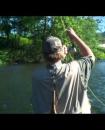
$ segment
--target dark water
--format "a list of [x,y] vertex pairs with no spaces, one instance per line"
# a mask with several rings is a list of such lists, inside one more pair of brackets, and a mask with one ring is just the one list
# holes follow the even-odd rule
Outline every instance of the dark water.
[[32,113],[31,98],[31,77],[32,71],[35,67],[35,65],[12,65],[10,66],[0,67],[0,113]]
[[[37,65],[13,65],[9,66],[1,66],[0,69],[0,113],[32,113],[31,96],[31,76],[33,69],[35,69]],[[104,103],[105,101],[105,61],[99,61],[98,63],[97,61],[92,71],[90,80],[89,81],[89,85],[92,90],[98,98],[100,98]],[[105,113],[105,107],[95,99],[93,95],[89,92],[89,96],[91,100],[92,108],[93,113]]]

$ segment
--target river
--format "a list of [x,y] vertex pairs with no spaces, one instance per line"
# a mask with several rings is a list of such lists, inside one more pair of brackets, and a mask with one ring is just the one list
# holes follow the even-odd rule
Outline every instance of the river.
[[[39,64],[35,65],[34,64],[28,65],[19,65],[15,64],[17,65],[1,66],[0,69],[0,113],[24,113],[32,113],[31,96],[31,75],[33,70]],[[99,99],[105,103],[105,61],[97,61],[92,71],[91,76],[89,82],[89,86],[94,93]],[[91,100],[92,108],[92,112],[95,113],[105,113],[105,106],[104,106],[98,101],[96,99],[89,90],[89,93],[88,93]]]
[[[105,113],[105,65],[105,61],[101,60],[103,61],[100,60],[99,62],[98,60],[93,68],[89,82],[89,86],[94,94],[96,95],[94,96],[89,90],[89,94],[91,99],[92,109],[94,114],[94,112],[96,113],[100,113],[98,114],[103,113]],[[100,101],[101,100],[104,104],[100,103],[99,99]],[[97,97],[98,99],[96,99]]]

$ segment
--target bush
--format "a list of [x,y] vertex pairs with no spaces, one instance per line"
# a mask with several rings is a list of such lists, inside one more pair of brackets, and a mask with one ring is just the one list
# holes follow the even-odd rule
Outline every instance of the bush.
[[20,37],[19,42],[21,47],[21,45],[31,45],[32,44],[32,40],[28,39],[29,38]]
[[95,55],[96,59],[105,59],[105,50],[101,48],[96,48],[98,49],[94,49],[93,51]]

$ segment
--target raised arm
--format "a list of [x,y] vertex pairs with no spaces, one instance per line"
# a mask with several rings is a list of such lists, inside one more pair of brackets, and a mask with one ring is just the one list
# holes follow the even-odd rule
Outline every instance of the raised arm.
[[86,46],[86,44],[75,32],[72,28],[68,29],[67,28],[67,33],[71,41],[72,40],[74,43],[75,44],[80,48],[80,52],[82,56],[92,56],[93,61],[95,61],[95,57],[92,51],[89,47],[87,44]]

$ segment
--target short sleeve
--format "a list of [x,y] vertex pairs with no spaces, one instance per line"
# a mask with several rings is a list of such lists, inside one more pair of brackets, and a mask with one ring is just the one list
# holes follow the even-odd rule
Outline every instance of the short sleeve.
[[92,57],[93,56],[86,56],[88,57],[83,57],[79,60],[78,61],[80,68],[80,74],[82,83],[85,89],[86,87],[87,89],[88,83],[88,81],[90,77],[91,71],[95,62]]

